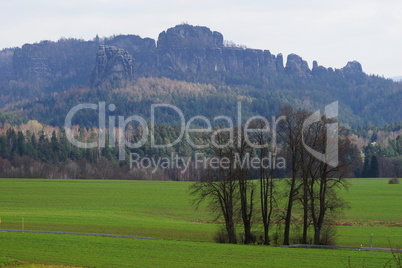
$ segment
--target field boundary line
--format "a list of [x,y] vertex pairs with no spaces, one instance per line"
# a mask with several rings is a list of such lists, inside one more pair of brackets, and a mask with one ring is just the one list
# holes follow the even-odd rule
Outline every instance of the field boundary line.
[[354,249],[370,251],[372,250],[379,251],[389,251],[402,252],[402,249],[382,248],[361,247],[341,246],[320,245],[301,244],[296,244],[294,245],[281,246],[283,247],[292,248],[296,248],[300,247],[305,248],[318,248],[337,249]]
[[23,230],[5,229],[0,229],[0,232],[11,232],[30,233],[37,233],[54,234],[58,234],[77,235],[96,236],[107,237],[129,238],[136,239],[155,240],[162,240],[160,239],[145,237],[127,235],[109,234],[90,233],[72,232],[50,231],[46,231],[30,230]]

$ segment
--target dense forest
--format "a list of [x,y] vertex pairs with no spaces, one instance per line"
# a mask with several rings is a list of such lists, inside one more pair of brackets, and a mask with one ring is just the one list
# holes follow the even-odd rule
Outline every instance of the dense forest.
[[[242,101],[242,111],[245,116],[257,115],[270,116],[278,115],[278,111],[281,106],[286,105],[313,110],[319,109],[334,101],[339,100],[339,119],[342,124],[354,128],[379,125],[400,123],[402,111],[400,105],[395,103],[400,100],[394,94],[386,109],[377,109],[375,105],[367,105],[367,101],[379,101],[388,95],[384,93],[388,87],[392,89],[395,85],[392,81],[373,76],[365,78],[365,85],[355,89],[352,96],[351,91],[346,85],[341,84],[335,89],[333,85],[323,89],[318,82],[313,79],[301,78],[296,77],[291,80],[280,80],[287,85],[278,86],[273,84],[272,89],[261,89],[248,85],[219,85],[200,83],[193,83],[165,78],[140,78],[134,81],[121,80],[118,87],[107,86],[92,88],[75,88],[41,99],[10,104],[4,110],[9,112],[54,126],[63,126],[67,112],[76,105],[82,103],[97,103],[103,101],[116,105],[116,114],[128,117],[134,114],[150,118],[150,105],[154,103],[168,103],[174,105],[180,109],[186,117],[201,115],[210,118],[220,115],[235,116],[237,112],[237,102]],[[82,113],[75,118],[80,125],[91,127],[96,125],[96,114]],[[164,123],[174,123],[175,118],[168,115],[161,115],[160,120]],[[382,88],[370,91],[366,87],[369,83],[371,88]],[[330,80],[324,84],[331,84]],[[390,108],[393,112],[386,110]],[[333,82],[340,83],[338,80]]]
[[[125,158],[124,162],[119,160],[119,147],[111,144],[107,138],[105,146],[94,148],[80,148],[72,144],[68,139],[64,130],[48,126],[44,126],[36,121],[29,121],[28,123],[13,127],[7,124],[0,131],[0,176],[4,177],[49,178],[98,179],[151,179],[153,170],[155,179],[162,180],[187,180],[191,179],[188,175],[174,168],[167,170],[163,170],[152,165],[147,169],[140,169],[130,168],[129,162],[131,153],[154,158],[169,158],[172,154],[192,158],[193,150],[184,140],[169,148],[151,148],[149,141],[142,147],[135,150],[124,148]],[[154,136],[156,144],[166,144],[178,137],[180,129],[166,125],[156,126]],[[97,140],[99,129],[74,126],[74,135],[77,140],[89,142]],[[142,128],[129,125],[125,132],[125,137],[130,142],[137,142]],[[203,137],[192,137],[195,142]]]

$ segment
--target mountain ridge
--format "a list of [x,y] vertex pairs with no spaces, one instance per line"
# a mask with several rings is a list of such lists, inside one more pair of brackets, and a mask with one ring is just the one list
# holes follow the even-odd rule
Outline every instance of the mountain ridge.
[[[273,114],[280,105],[288,104],[316,109],[338,99],[347,119],[344,123],[352,125],[393,123],[401,121],[402,112],[399,107],[399,97],[402,91],[402,85],[380,77],[365,74],[360,63],[356,61],[350,61],[342,68],[336,69],[324,67],[313,61],[311,68],[301,56],[294,54],[288,54],[285,64],[282,54],[273,55],[269,50],[251,49],[225,44],[223,35],[206,27],[183,24],[168,29],[159,34],[158,40],[132,35],[121,35],[101,39],[97,37],[90,41],[71,39],[62,39],[56,42],[44,41],[34,44],[25,44],[21,48],[5,49],[0,52],[0,106],[6,111],[27,111],[34,107],[48,111],[51,100],[55,94],[77,88],[88,89],[73,91],[84,96],[67,99],[58,99],[58,102],[66,102],[72,105],[80,101],[102,101],[99,96],[118,99],[121,96],[99,93],[99,89],[109,91],[120,88],[130,92],[140,78],[155,77],[186,81],[192,83],[212,84],[217,88],[214,93],[206,92],[210,96],[220,97],[227,95],[228,88],[233,99],[246,97],[251,100],[250,105],[258,108],[249,108],[251,114],[264,112],[263,105],[270,106],[268,110]],[[183,94],[178,94],[174,99],[161,96],[151,99],[141,98],[148,103],[169,99],[172,104],[182,103]],[[200,111],[206,111],[210,99],[206,98],[200,104]],[[44,113],[33,113],[39,121],[48,121]],[[59,112],[66,112],[67,107]],[[132,106],[129,102],[123,105]],[[22,113],[29,118],[30,114]],[[385,105],[388,109],[380,109]],[[274,100],[279,103],[273,104]]]
[[225,46],[223,42],[223,35],[217,32],[212,32],[209,28],[205,27],[182,24],[161,32],[157,41],[150,38],[142,38],[136,35],[120,35],[103,39],[96,38],[91,41],[85,41],[74,39],[61,39],[57,42],[43,41],[33,44],[26,44],[21,47],[10,50],[3,50],[0,54],[0,70],[2,81],[15,82],[28,82],[46,86],[54,82],[74,78],[79,86],[89,86],[90,82],[98,79],[91,79],[91,75],[96,67],[96,59],[99,48],[105,46],[126,50],[135,60],[135,70],[137,76],[173,76],[171,72],[181,75],[189,74],[194,75],[198,73],[225,72],[246,75],[257,73],[262,76],[270,72],[285,73],[302,76],[317,75],[327,72],[340,72],[347,71],[362,72],[362,68],[348,68],[352,61],[347,63],[345,67],[338,69],[328,68],[318,65],[315,60],[311,68],[299,55],[289,53],[285,66],[282,54],[274,55],[268,50],[252,49],[233,46]]

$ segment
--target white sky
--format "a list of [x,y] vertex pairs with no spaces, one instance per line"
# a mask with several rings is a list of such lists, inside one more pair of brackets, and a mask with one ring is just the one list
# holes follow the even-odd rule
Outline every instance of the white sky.
[[195,25],[206,26],[223,34],[225,39],[252,48],[269,49],[273,54],[282,53],[285,57],[290,53],[295,53],[307,60],[311,69],[313,59],[325,67],[342,68],[349,60],[358,60],[366,73],[382,75],[386,77],[402,76],[402,0],[340,0],[336,1],[320,0],[299,1],[295,0],[257,0],[253,1],[223,0],[205,0],[201,1],[181,0],[164,1],[154,0],[0,0],[0,48],[21,46],[25,43],[32,43],[44,40],[57,40],[61,37],[69,37],[91,39],[97,34],[101,37],[116,34],[133,34],[156,39],[160,32],[183,22]]

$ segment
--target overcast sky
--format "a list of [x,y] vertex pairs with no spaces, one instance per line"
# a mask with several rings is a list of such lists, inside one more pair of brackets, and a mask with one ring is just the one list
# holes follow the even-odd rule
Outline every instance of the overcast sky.
[[313,59],[325,67],[342,68],[348,61],[356,60],[361,63],[365,72],[369,74],[376,74],[387,77],[402,76],[402,0],[340,0],[336,1],[318,0],[303,1],[291,0],[282,1],[262,0],[253,1],[221,0],[205,0],[201,1],[179,0],[166,1],[150,0],[19,0],[0,0],[0,48],[21,46],[25,43],[32,43],[44,40],[57,40],[61,37],[69,37],[91,39],[97,34],[101,37],[116,34],[133,34],[156,39],[161,31],[184,22],[194,25],[206,26],[223,34],[225,39],[251,48],[268,49],[274,54],[281,53],[286,57],[289,53],[296,53],[306,60],[311,68]]

